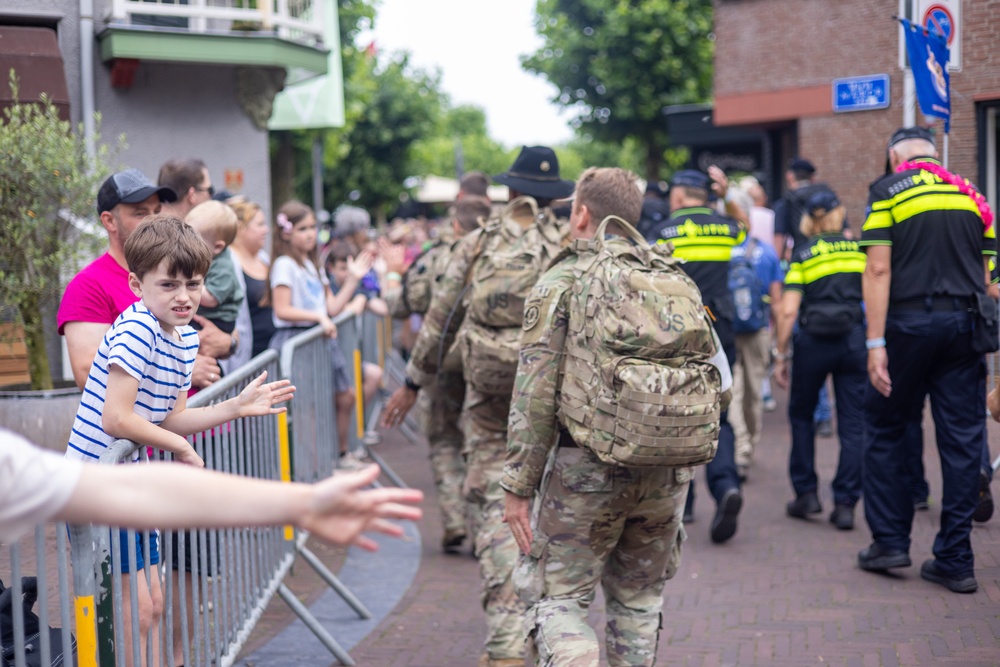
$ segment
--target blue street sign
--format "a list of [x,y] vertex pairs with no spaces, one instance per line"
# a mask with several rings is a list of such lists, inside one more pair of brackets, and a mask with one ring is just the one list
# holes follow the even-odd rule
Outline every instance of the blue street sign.
[[835,79],[832,83],[832,107],[834,112],[849,112],[889,108],[890,104],[889,89],[890,83],[888,74],[876,74],[874,75]]

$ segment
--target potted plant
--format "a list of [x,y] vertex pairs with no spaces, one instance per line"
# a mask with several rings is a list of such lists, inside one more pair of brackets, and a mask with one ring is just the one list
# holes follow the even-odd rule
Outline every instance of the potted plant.
[[38,102],[22,102],[17,97],[18,86],[15,72],[10,70],[10,81],[13,103],[0,114],[0,304],[14,310],[23,331],[32,390],[52,389],[53,383],[45,342],[44,309],[58,306],[65,275],[71,276],[84,260],[95,256],[102,240],[92,222],[94,195],[108,173],[111,151],[94,138],[95,152],[89,156],[80,132],[75,134],[70,123],[61,119],[55,106],[43,95]]

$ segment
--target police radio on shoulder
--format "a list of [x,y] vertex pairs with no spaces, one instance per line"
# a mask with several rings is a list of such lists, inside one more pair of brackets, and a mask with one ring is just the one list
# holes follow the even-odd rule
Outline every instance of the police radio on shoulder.
[[869,339],[866,340],[866,348],[869,350],[885,347],[886,343],[884,336],[879,338]]

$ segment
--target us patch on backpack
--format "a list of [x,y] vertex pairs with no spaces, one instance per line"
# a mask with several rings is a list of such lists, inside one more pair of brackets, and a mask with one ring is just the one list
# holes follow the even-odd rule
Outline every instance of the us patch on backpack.
[[[465,300],[466,314],[457,344],[462,353],[466,384],[485,395],[511,397],[518,363],[522,327],[525,317],[525,301],[538,279],[561,249],[563,233],[559,223],[549,211],[540,211],[532,198],[517,198],[508,204],[502,217],[484,230],[484,244],[470,276]],[[508,212],[519,206],[531,206],[534,222],[524,227],[509,219]]]
[[[577,240],[571,250],[580,256],[575,268],[579,272],[570,299],[565,362],[559,409],[560,420],[578,446],[590,448],[603,462],[632,467],[667,467],[705,464],[713,458],[718,445],[722,384],[719,370],[709,362],[717,350],[697,286],[663,248],[649,246],[625,221],[614,217],[602,221],[594,240]],[[612,220],[633,240],[617,237],[605,240],[603,231]]]

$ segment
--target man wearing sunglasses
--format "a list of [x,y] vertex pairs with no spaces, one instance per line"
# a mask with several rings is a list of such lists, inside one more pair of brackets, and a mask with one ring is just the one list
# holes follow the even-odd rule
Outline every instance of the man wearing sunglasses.
[[202,160],[194,158],[187,159],[170,159],[161,166],[158,177],[158,185],[162,187],[170,187],[177,195],[177,201],[164,205],[163,212],[174,215],[183,220],[191,209],[198,205],[211,199],[215,192],[208,169]]

